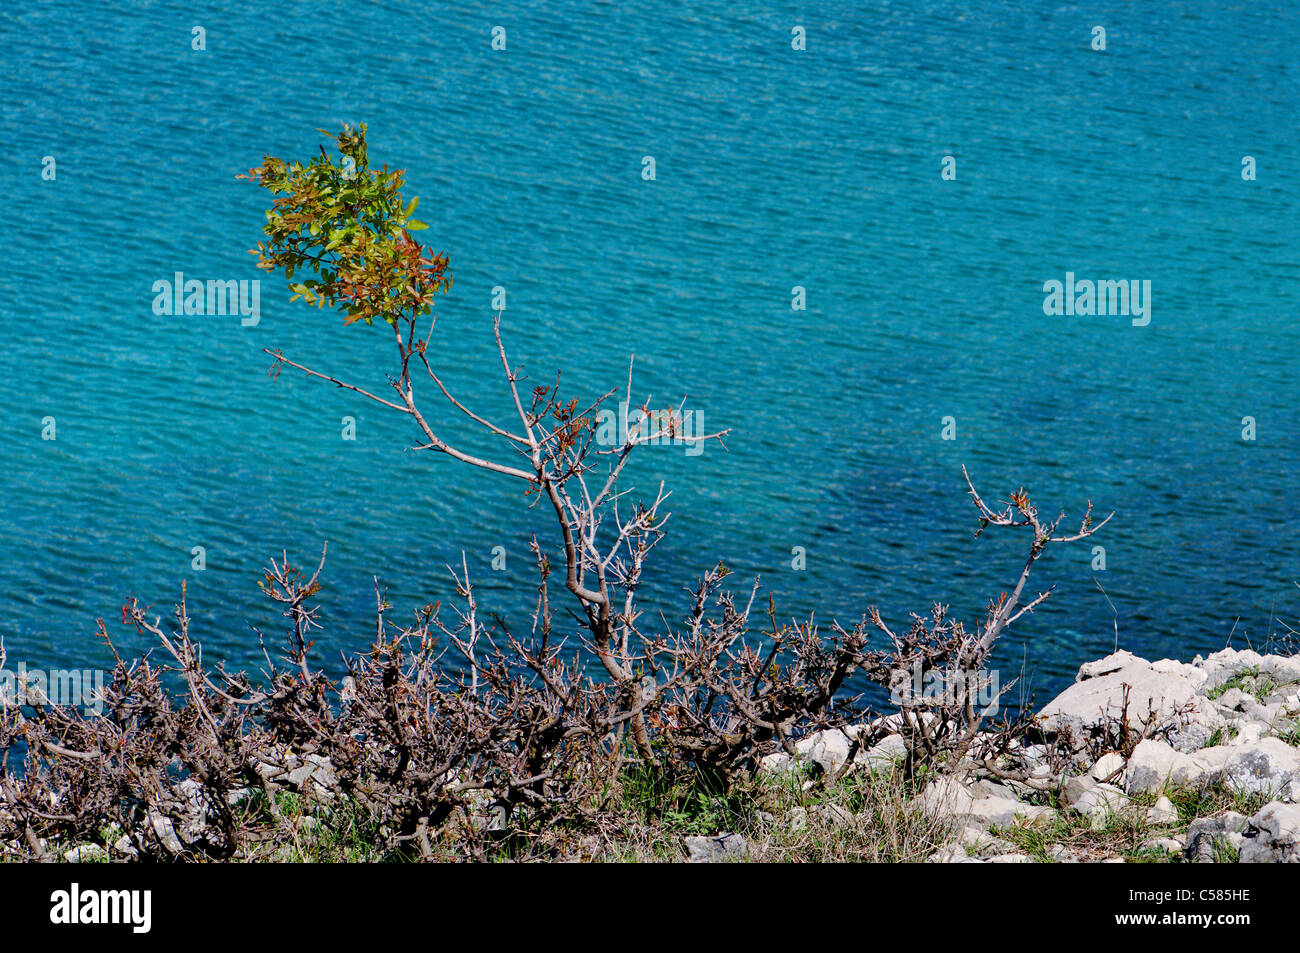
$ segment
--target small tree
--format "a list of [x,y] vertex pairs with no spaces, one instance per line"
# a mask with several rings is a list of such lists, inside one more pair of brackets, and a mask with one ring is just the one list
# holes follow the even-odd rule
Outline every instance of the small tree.
[[[1058,533],[1061,518],[1045,524],[1023,490],[997,509],[987,506],[966,477],[980,524],[1030,533],[1029,556],[1011,593],[991,602],[985,621],[969,633],[940,606],[897,636],[874,609],[854,625],[780,624],[769,598],[763,632],[751,622],[758,585],[740,600],[724,589],[731,572],[720,564],[700,575],[683,614],[646,621],[638,599],[645,566],[668,521],[662,483],[649,503],[634,501],[622,481],[632,452],[652,441],[720,442],[726,433],[687,433],[682,409],[651,413],[646,400],[619,443],[600,445],[595,414],[617,389],[587,403],[560,393],[559,380],[529,389],[503,344],[500,312],[492,322],[502,383],[515,413],[508,421],[489,420],[454,395],[429,358],[435,296],[451,288],[447,259],[414,240],[416,200],[402,201],[403,172],[371,168],[363,126],[334,136],[340,156],[324,151],[305,164],[269,157],[247,175],[275,196],[257,253],[263,269],[283,272],[296,299],[344,311],[346,322],[391,327],[396,360],[383,393],[321,373],[271,350],[274,375],[290,366],[412,418],[421,449],[513,479],[554,516],[554,542],[531,539],[538,597],[529,628],[494,618],[479,606],[465,560],[453,575],[456,605],[429,604],[398,623],[376,580],[376,630],[370,650],[347,658],[347,677],[336,686],[314,665],[310,656],[324,556],[310,576],[283,559],[269,566],[260,587],[287,619],[278,662],[265,646],[261,680],[205,665],[182,594],[171,628],[133,598],[122,609],[122,623],[157,642],[162,661],[117,659],[97,716],[50,704],[0,709],[0,846],[46,857],[45,840],[94,838],[112,824],[140,858],[240,856],[284,834],[251,818],[247,790],[262,788],[275,815],[274,782],[364,813],[378,850],[481,858],[501,839],[528,853],[559,851],[575,831],[621,832],[618,793],[630,762],[670,783],[701,778],[716,788],[751,778],[763,757],[779,749],[792,756],[802,734],[856,724],[854,752],[897,730],[907,742],[909,774],[931,765],[958,768],[1006,736],[981,734],[984,715],[970,697],[900,696],[897,717],[872,721],[847,689],[855,675],[893,686],[900,671],[981,676],[998,636],[1051,593],[1022,601],[1030,570],[1046,548],[1095,533],[1088,510],[1077,533]],[[422,403],[427,394],[497,443],[493,456],[470,454],[451,442]],[[24,752],[21,778],[4,770],[15,751]],[[881,650],[867,645],[874,626],[890,643]],[[596,657],[605,677],[589,677],[584,661]],[[621,395],[632,406],[631,366]],[[177,693],[163,687],[168,671],[181,686]]]
[[[1075,533],[1058,532],[1065,513],[1046,523],[1022,487],[1010,496],[1010,500],[995,509],[984,503],[963,465],[962,472],[978,516],[977,539],[989,526],[1029,532],[1030,540],[1026,561],[1010,593],[1005,592],[988,604],[985,619],[970,632],[961,621],[949,618],[947,605],[935,604],[927,618],[913,613],[910,629],[901,637],[892,631],[874,606],[868,611],[871,623],[888,637],[892,648],[878,657],[873,669],[879,682],[889,685],[899,706],[902,732],[907,745],[907,772],[912,775],[921,765],[947,764],[951,769],[960,766],[976,742],[987,717],[997,706],[984,701],[990,693],[995,703],[1016,683],[996,684],[987,675],[987,662],[995,643],[1008,627],[1043,603],[1055,589],[1054,585],[1022,604],[1025,587],[1035,563],[1049,547],[1085,539],[1103,527],[1111,515],[1094,525],[1090,502]],[[984,739],[986,753],[993,753],[1007,739],[1007,732],[994,732]],[[908,682],[918,680],[941,688],[935,695],[914,692]],[[888,682],[880,677],[888,672]]]

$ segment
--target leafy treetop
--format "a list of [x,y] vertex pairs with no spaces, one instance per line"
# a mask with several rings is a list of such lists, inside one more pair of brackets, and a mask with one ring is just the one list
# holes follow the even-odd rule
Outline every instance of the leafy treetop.
[[[425,223],[412,218],[419,201],[417,197],[404,204],[400,195],[406,171],[370,170],[364,123],[355,130],[346,125],[337,136],[319,129],[336,143],[342,158],[336,160],[322,145],[319,155],[306,164],[265,155],[263,164],[238,177],[252,179],[276,196],[264,227],[268,240],[250,252],[259,256],[259,267],[269,272],[283,270],[294,296],[316,305],[345,308],[347,324],[379,318],[391,325],[431,313],[435,293],[449,291],[452,282],[445,253],[434,254],[413,239],[409,233],[427,228]],[[294,283],[294,273],[309,269],[316,277]]]

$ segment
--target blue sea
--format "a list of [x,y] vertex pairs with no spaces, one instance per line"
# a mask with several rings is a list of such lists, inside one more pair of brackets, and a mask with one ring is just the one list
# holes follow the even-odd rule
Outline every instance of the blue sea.
[[[312,565],[328,540],[318,648],[328,664],[369,644],[377,579],[397,611],[454,597],[447,568],[465,558],[484,605],[522,628],[534,593],[526,538],[545,524],[515,483],[418,450],[411,421],[289,369],[273,380],[265,347],[379,392],[393,361],[387,333],[290,300],[283,282],[254,267],[267,195],[236,176],[270,154],[307,159],[343,123],[368,123],[372,162],[402,169],[454,277],[429,351],[458,396],[491,414],[508,412],[491,333],[493,288],[506,288],[505,340],[538,384],[561,368],[572,393],[589,397],[622,383],[633,354],[639,394],[693,408],[708,429],[731,428],[724,448],[647,447],[632,471],[643,494],[667,481],[673,515],[648,579],[647,602],[672,620],[687,611],[686,587],[721,558],[743,592],[757,576],[783,618],[855,621],[874,603],[898,627],[937,600],[971,621],[1016,580],[1026,540],[975,535],[961,465],[990,500],[1024,486],[1044,510],[1115,512],[1102,534],[1044,557],[1029,585],[1056,591],[1001,644],[996,663],[1045,702],[1083,663],[1119,646],[1152,658],[1285,642],[1300,616],[1298,409],[1300,7],[1291,2],[1118,3],[894,2],[641,5],[558,1],[538,4],[36,2],[0,12],[0,171],[7,221],[0,264],[0,628],[10,665],[91,668],[109,659],[93,632],[101,616],[124,652],[150,647],[116,621],[131,594],[168,614],[186,582],[193,625],[209,660],[256,665],[258,630],[273,638],[281,621],[257,590],[261,567],[282,553]],[[260,317],[155,315],[153,283],[179,272],[194,279],[261,280]],[[1045,314],[1044,284],[1075,279],[1150,281],[1148,316]],[[477,440],[439,410],[438,420],[472,448]]]

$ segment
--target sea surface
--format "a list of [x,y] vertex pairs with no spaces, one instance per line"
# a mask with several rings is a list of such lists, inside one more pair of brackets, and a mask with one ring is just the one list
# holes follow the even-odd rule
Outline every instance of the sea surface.
[[[1233,645],[1285,645],[1300,616],[1298,486],[1300,6],[1292,2],[1089,4],[943,1],[798,4],[32,3],[0,11],[0,173],[6,225],[0,262],[0,630],[11,666],[92,667],[108,660],[94,623],[104,617],[121,651],[149,646],[117,623],[131,594],[167,615],[187,583],[190,615],[210,661],[258,662],[257,630],[274,640],[281,621],[255,585],[269,557],[313,564],[328,540],[318,646],[327,661],[365,648],[372,633],[376,579],[398,613],[453,596],[447,566],[466,560],[484,606],[523,628],[534,591],[525,542],[544,522],[513,482],[419,451],[410,421],[292,370],[272,379],[266,346],[379,392],[393,357],[385,328],[344,327],[340,315],[303,306],[247,252],[261,236],[266,193],[235,177],[271,154],[307,159],[342,123],[368,123],[372,162],[403,169],[430,229],[418,236],[449,254],[455,287],[442,302],[430,352],[459,397],[488,414],[509,412],[491,336],[493,288],[507,289],[506,344],[539,384],[561,369],[574,394],[591,396],[622,383],[634,354],[637,391],[657,404],[684,399],[710,429],[731,428],[724,448],[648,447],[632,470],[639,491],[670,485],[672,518],[649,575],[647,621],[686,612],[685,588],[720,558],[745,592],[757,576],[782,618],[855,621],[874,603],[896,627],[937,600],[971,621],[1017,577],[1028,541],[1003,535],[977,538],[961,465],[990,500],[1025,486],[1044,510],[1116,514],[1098,537],[1048,553],[1029,584],[1056,592],[1005,637],[996,664],[1043,703],[1084,663],[1119,646],[1149,657],[1190,657]],[[261,280],[260,317],[155,315],[153,283],[179,272],[192,279]],[[1121,315],[1045,315],[1045,281],[1079,278],[1151,281],[1149,324]],[[440,409],[435,417],[470,447],[484,447]],[[356,440],[342,440],[343,417],[356,418]]]

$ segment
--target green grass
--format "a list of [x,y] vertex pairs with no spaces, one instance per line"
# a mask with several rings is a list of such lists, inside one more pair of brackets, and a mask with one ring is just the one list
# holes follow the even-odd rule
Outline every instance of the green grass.
[[1184,831],[1193,820],[1230,810],[1250,817],[1271,800],[1267,793],[1249,794],[1231,788],[1219,782],[1209,786],[1194,788],[1177,788],[1166,793],[1179,812],[1179,828]]
[[1226,681],[1207,692],[1207,697],[1216,701],[1233,688],[1239,689],[1260,701],[1292,683],[1279,682],[1272,673],[1264,673],[1257,666],[1240,670]]

